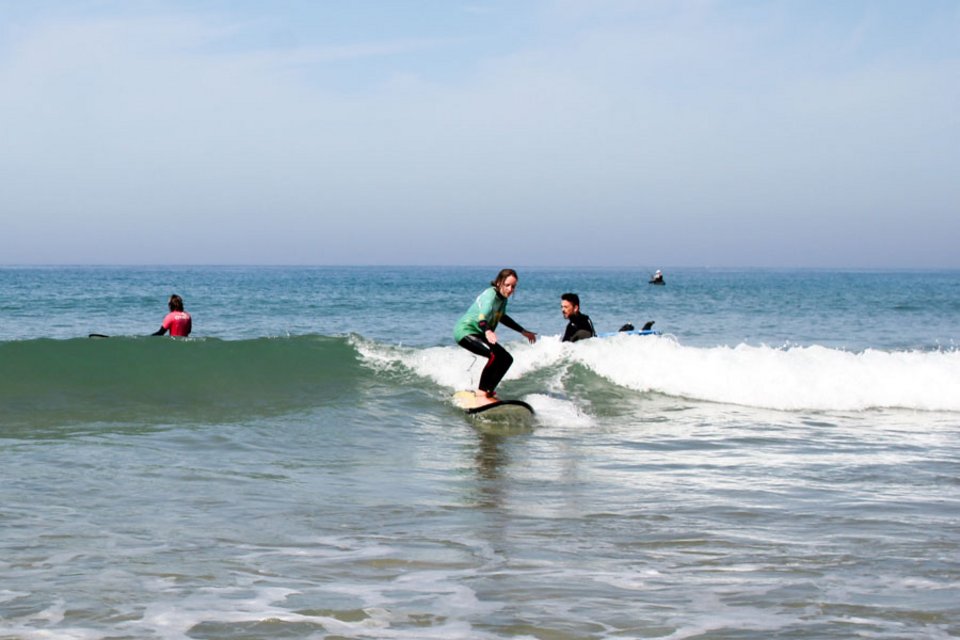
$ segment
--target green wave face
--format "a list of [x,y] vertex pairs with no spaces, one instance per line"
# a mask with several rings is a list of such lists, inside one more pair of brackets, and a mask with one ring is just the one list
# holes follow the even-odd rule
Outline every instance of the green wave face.
[[364,374],[356,352],[345,338],[303,336],[290,338],[270,338],[236,341],[153,338],[128,338],[19,341],[0,343],[0,428],[95,422],[159,422],[192,420],[213,421],[238,419],[245,416],[283,413],[348,399]]

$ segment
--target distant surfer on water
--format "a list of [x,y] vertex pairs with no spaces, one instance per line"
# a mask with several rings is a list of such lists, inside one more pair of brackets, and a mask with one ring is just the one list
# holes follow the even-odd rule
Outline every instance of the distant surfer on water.
[[531,343],[536,342],[536,334],[523,328],[506,313],[508,298],[513,295],[518,281],[517,273],[512,269],[503,269],[491,283],[490,287],[481,292],[469,309],[458,321],[454,330],[454,338],[460,346],[477,355],[486,358],[487,362],[482,372],[476,395],[478,403],[496,402],[496,388],[512,364],[513,358],[498,342],[495,330],[500,323],[522,334]]
[[577,293],[563,293],[561,296],[561,310],[564,318],[569,321],[561,342],[575,342],[584,339],[597,336],[590,317],[580,312],[580,301]]
[[661,270],[657,270],[654,274],[649,281],[650,284],[660,285],[664,285],[665,283]]
[[161,329],[150,335],[159,336],[163,336],[169,329],[171,337],[188,337],[192,329],[192,320],[190,314],[184,310],[183,301],[179,295],[172,294],[168,304],[170,311],[163,319]]

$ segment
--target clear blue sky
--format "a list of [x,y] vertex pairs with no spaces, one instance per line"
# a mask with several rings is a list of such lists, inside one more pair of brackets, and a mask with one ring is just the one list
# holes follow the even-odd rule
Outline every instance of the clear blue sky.
[[0,0],[0,264],[464,264],[633,266],[960,267],[960,1],[951,1],[469,0],[384,1],[294,0],[90,1]]

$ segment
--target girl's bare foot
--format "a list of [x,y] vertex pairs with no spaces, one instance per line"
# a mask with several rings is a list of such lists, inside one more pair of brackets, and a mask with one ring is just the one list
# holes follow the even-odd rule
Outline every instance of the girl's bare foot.
[[476,405],[480,406],[493,403],[498,402],[495,392],[487,392],[479,389],[476,393]]

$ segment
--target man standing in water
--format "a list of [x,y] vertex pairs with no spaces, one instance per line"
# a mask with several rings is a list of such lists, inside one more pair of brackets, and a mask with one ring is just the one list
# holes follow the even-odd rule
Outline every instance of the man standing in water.
[[562,341],[565,342],[574,342],[588,338],[595,337],[596,335],[592,322],[588,316],[580,312],[580,303],[578,295],[574,293],[563,293],[561,296],[561,310],[564,317],[568,322]]

